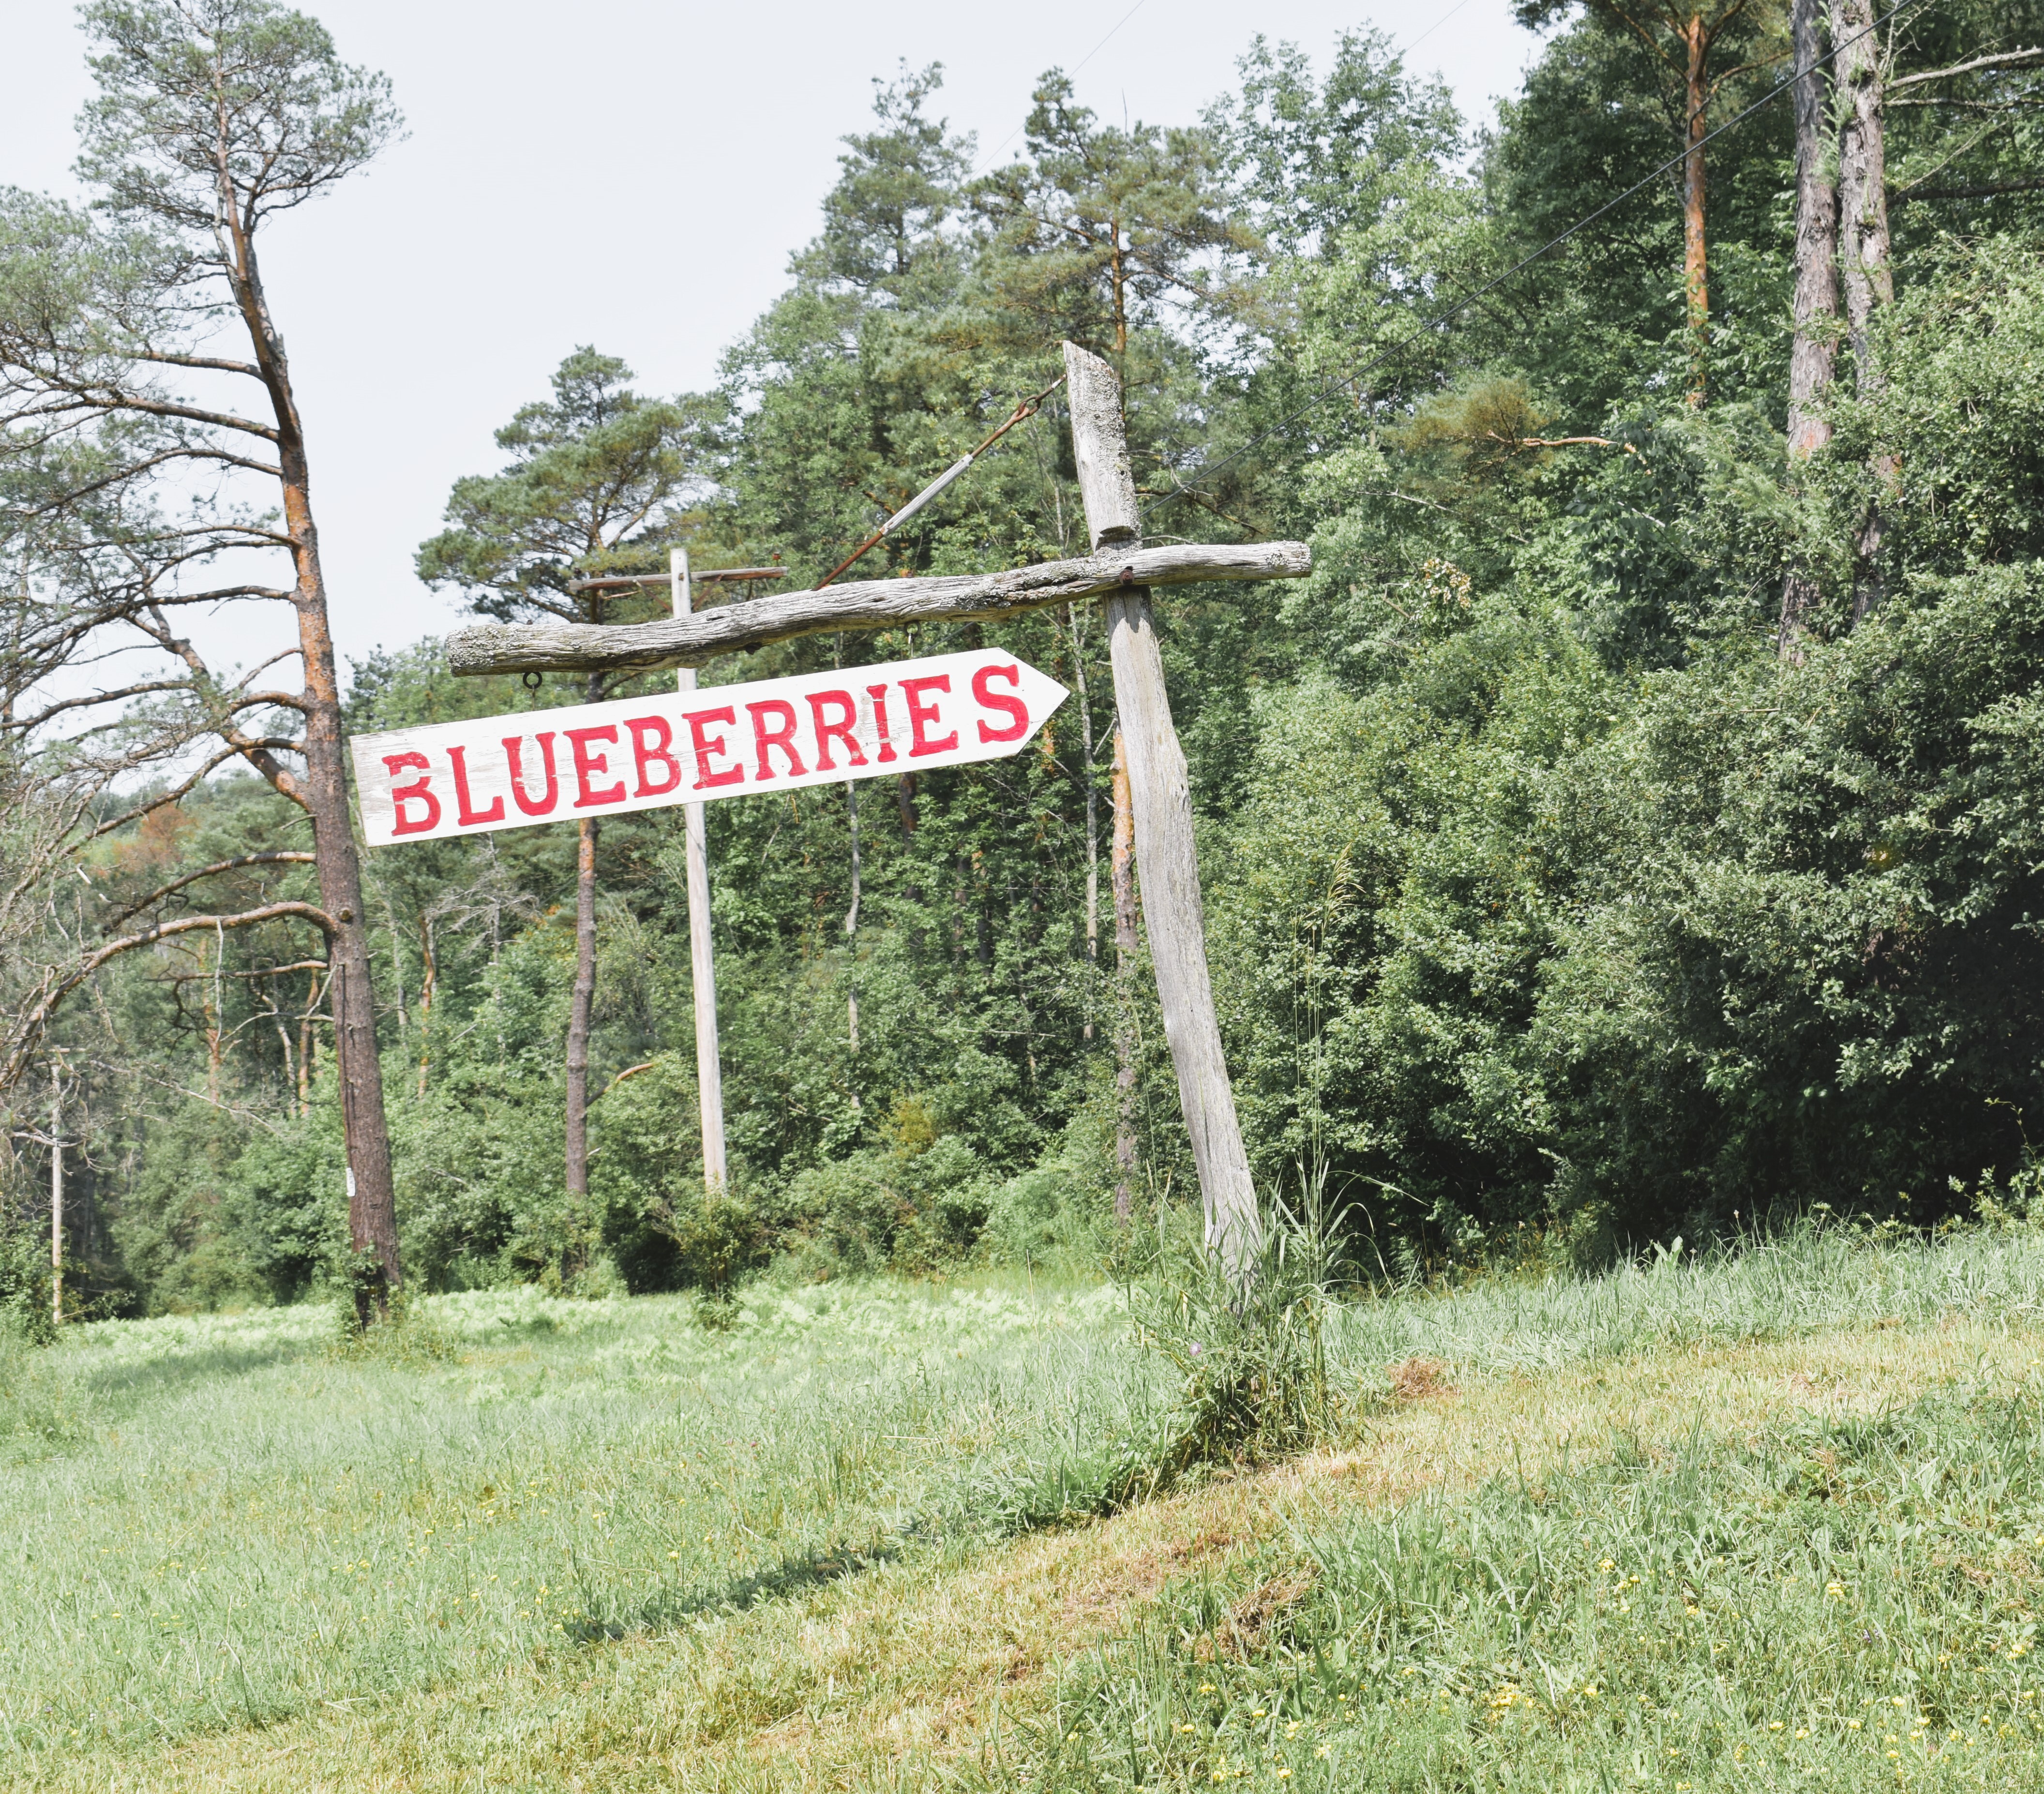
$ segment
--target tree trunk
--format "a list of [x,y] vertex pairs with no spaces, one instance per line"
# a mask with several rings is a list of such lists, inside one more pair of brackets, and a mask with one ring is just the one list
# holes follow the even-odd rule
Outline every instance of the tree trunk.
[[[1793,104],[1797,178],[1792,338],[1788,408],[1788,447],[1791,469],[1828,443],[1831,432],[1819,405],[1835,375],[1836,341],[1832,329],[1839,310],[1837,270],[1838,204],[1829,124],[1828,83],[1823,56],[1823,0],[1792,0],[1791,25],[1794,60]],[[1815,582],[1801,567],[1792,566],[1784,577],[1777,651],[1783,660],[1796,660],[1819,595]]]
[[210,996],[201,999],[208,1056],[207,1089],[209,1102],[217,1108],[220,1106],[223,1055],[224,1016],[221,982],[224,970],[224,927],[217,932]]
[[578,824],[576,956],[576,970],[566,1055],[566,1180],[570,1196],[583,1197],[588,1189],[586,1124],[590,1029],[595,978],[596,851],[599,827],[595,818],[584,817]]
[[1837,68],[1842,116],[1839,152],[1840,261],[1848,328],[1859,389],[1864,395],[1877,390],[1878,377],[1871,352],[1869,328],[1874,309],[1892,299],[1885,171],[1885,114],[1882,70],[1871,0],[1838,0]]
[[286,1113],[295,1112],[291,1105],[292,1095],[297,1082],[294,1056],[289,1033],[276,1000],[273,987],[268,996],[274,1028],[279,1039],[283,1070],[282,1080],[286,1101]]
[[[1839,156],[1840,265],[1848,331],[1858,391],[1864,399],[1877,396],[1883,386],[1870,344],[1873,314],[1893,298],[1885,184],[1884,78],[1871,0],[1838,0],[1836,21],[1837,71],[1842,115]],[[1881,453],[1873,460],[1877,486],[1855,538],[1853,617],[1856,624],[1873,609],[1881,597],[1879,556],[1883,532],[1881,494],[1893,488],[1899,478],[1900,457]]]
[[1125,1223],[1131,1218],[1137,1164],[1136,1115],[1137,1048],[1133,978],[1139,944],[1137,899],[1133,865],[1134,837],[1125,744],[1118,726],[1113,740],[1110,865],[1116,953],[1115,1017],[1116,1085],[1116,1155],[1117,1171],[1115,1208],[1117,1220]]
[[52,1319],[53,1326],[62,1325],[64,1224],[63,1150],[62,1134],[60,1062],[53,1054],[50,1062],[52,1095],[50,1112]]
[[1685,50],[1686,152],[1684,167],[1685,285],[1686,320],[1691,342],[1692,365],[1691,404],[1701,404],[1707,388],[1709,336],[1705,164],[1703,141],[1708,133],[1708,63],[1710,40],[1701,14],[1692,14],[1682,33]]
[[309,974],[309,986],[307,1005],[300,1020],[298,1047],[298,1112],[300,1120],[310,1116],[312,1087],[316,1068],[317,1026],[314,1015],[323,995],[321,974],[316,971]]
[[336,1059],[342,1095],[351,1247],[356,1258],[355,1291],[358,1320],[387,1311],[390,1294],[402,1283],[392,1170],[374,1013],[374,993],[359,861],[348,797],[336,667],[316,525],[310,502],[308,458],[282,338],[269,315],[252,240],[231,190],[224,191],[221,217],[232,252],[228,280],[275,417],[282,512],[296,577],[293,591],[303,669],[304,772],[302,782],[264,751],[244,755],[276,788],[305,806],[313,825],[321,909],[334,926],[328,945]]
[[417,1097],[422,1101],[427,1093],[431,1045],[430,1031],[432,1012],[436,992],[437,970],[432,921],[428,916],[422,916],[420,921],[422,955],[422,982],[420,1008],[421,1035]]
[[1823,52],[1823,0],[1792,0],[1792,21],[1796,189],[1793,323],[1788,411],[1788,452],[1792,459],[1804,459],[1828,443],[1832,431],[1817,406],[1835,375],[1836,338],[1831,327],[1838,315],[1838,202],[1834,148],[1829,129],[1829,83]]
[[[402,1278],[394,1206],[394,1189],[374,1015],[372,975],[357,853],[349,812],[343,764],[340,701],[330,632],[315,547],[309,555],[309,579],[302,573],[298,612],[307,674],[305,796],[313,820],[321,908],[336,925],[328,945],[337,1070],[341,1085],[349,1196],[350,1243],[365,1275],[358,1282],[357,1318],[366,1325],[372,1309],[382,1314]],[[313,528],[308,510],[303,524],[309,539]]]

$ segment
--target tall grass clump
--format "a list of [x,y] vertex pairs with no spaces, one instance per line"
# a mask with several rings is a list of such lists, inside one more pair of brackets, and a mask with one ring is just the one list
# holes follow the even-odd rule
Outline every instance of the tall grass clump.
[[25,1317],[0,1309],[0,1462],[43,1457],[81,1439],[87,1427],[90,1403],[87,1393],[63,1373],[63,1367],[48,1348],[53,1329],[33,1327]]
[[457,1355],[459,1343],[454,1332],[432,1315],[424,1303],[402,1288],[392,1294],[383,1313],[371,1313],[366,1320],[352,1297],[336,1304],[336,1329],[328,1351],[338,1361],[417,1367],[450,1361]]
[[1059,1450],[1048,1458],[1014,1464],[977,1488],[973,1504],[988,1530],[1014,1533],[1097,1517],[1161,1494],[1207,1471],[1259,1464],[1324,1439],[1335,1429],[1339,1406],[1325,1347],[1326,1321],[1334,1301],[1328,1235],[1315,1204],[1300,1216],[1274,1202],[1265,1216],[1258,1248],[1246,1266],[1231,1272],[1204,1248],[1185,1215],[1160,1212],[1158,1231],[1149,1250],[1137,1254],[1120,1240],[1112,1266],[1139,1360],[1071,1417]]
[[1200,1466],[1255,1463],[1317,1442],[1329,1435],[1336,1420],[1326,1345],[1326,1325],[1333,1300],[1329,1234],[1315,1200],[1297,1215],[1274,1200],[1266,1207],[1258,1249],[1243,1267],[1231,1270],[1218,1254],[1179,1244],[1161,1254],[1157,1273],[1132,1293],[1131,1311],[1139,1341],[1168,1365],[1176,1381],[1176,1399],[1164,1416],[1155,1481],[1166,1485]]

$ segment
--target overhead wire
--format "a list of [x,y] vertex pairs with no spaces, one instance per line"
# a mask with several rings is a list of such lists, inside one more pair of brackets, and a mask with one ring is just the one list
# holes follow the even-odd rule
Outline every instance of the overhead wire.
[[[1247,444],[1197,472],[1207,478],[1289,430],[1293,424],[1352,388],[1359,391],[1362,378],[1516,278],[1521,272],[1675,169],[1719,138],[1732,131],[1792,88],[1792,75],[1704,136],[1573,224],[1493,279],[1425,321],[1409,333],[1342,375],[1338,381]],[[1832,46],[1832,59],[1905,13],[1928,3],[1928,0],[1898,0],[1898,3],[1852,37]],[[1143,517],[1180,497],[1197,496],[1193,489],[1181,483],[1177,488],[1152,500],[1139,513]]]
[[[1128,10],[1085,56],[1066,73],[1075,77],[1147,3],[1147,0],[1136,0]],[[1016,126],[989,156],[989,166],[1026,128],[1026,125]]]
[[1399,49],[1396,55],[1402,58],[1442,28],[1470,4],[1471,0],[1456,0],[1456,3],[1424,31]]

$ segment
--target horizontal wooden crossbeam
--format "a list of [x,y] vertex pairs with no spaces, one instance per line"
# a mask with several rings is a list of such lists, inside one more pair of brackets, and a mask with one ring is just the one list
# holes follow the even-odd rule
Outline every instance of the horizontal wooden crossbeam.
[[1105,551],[1083,559],[1040,563],[991,574],[876,580],[777,595],[671,618],[628,625],[558,624],[475,625],[456,632],[446,642],[449,667],[457,675],[701,667],[720,655],[755,649],[779,641],[837,631],[866,631],[928,623],[1000,620],[1023,611],[1097,598],[1124,589],[1202,582],[1258,581],[1302,578],[1311,571],[1311,551],[1301,542],[1247,545],[1186,544]]

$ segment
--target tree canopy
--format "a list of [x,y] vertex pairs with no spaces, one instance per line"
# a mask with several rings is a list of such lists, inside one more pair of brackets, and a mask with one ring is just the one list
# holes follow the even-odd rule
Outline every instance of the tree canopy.
[[[2044,195],[2024,160],[2044,83],[2032,18],[1960,1],[1910,12],[1823,121],[1835,147],[1870,78],[1884,110],[1892,294],[1831,326],[1866,372],[1821,393],[1829,440],[1792,466],[1786,450],[1796,181],[1785,16],[1722,6],[1709,123],[1757,108],[1708,146],[1707,308],[1681,181],[1695,70],[1673,81],[1616,9],[1566,12],[1492,128],[1472,132],[1443,90],[1362,32],[1325,56],[1253,39],[1233,87],[1196,121],[1104,125],[1058,70],[1038,81],[1016,159],[976,176],[934,66],[881,81],[781,295],[727,354],[712,392],[645,395],[619,359],[583,346],[498,435],[499,471],[458,478],[419,571],[501,619],[576,613],[575,578],[663,570],[670,548],[813,582],[1055,374],[1068,336],[1120,368],[1149,540],[1310,539],[1316,572],[1301,588],[1189,587],[1158,601],[1174,709],[1191,767],[1217,1001],[1253,1164],[1271,1193],[1327,1193],[1364,1269],[1425,1270],[1501,1254],[1581,1262],[1812,1208],[1912,1223],[2029,1200],[2044,1031],[2036,809],[2044,682]],[[587,1199],[562,1188],[562,1058],[574,979],[575,843],[552,825],[370,855],[363,891],[405,1262],[428,1284],[710,1288],[770,1263],[791,1276],[1122,1248],[1114,1139],[1132,1103],[1142,1212],[1184,1201],[1191,1168],[1147,981],[1111,978],[1097,917],[1115,728],[1102,632],[1083,613],[1003,623],[801,640],[710,669],[713,683],[997,642],[1074,691],[1041,743],[1012,762],[713,806],[709,823],[732,1183],[713,1200],[697,1162],[681,822],[665,812],[609,823],[597,853]],[[92,1139],[76,1247],[79,1300],[156,1308],[293,1296],[342,1274],[338,1104],[318,974],[279,935],[193,933],[112,964],[58,1022]],[[153,9],[103,6],[108,100],[87,121],[87,162],[118,203],[106,221],[11,195],[0,326],[25,365],[49,320],[87,317],[74,393],[156,340],[148,303],[214,240],[205,171],[138,148],[182,92]],[[1,905],[0,976],[35,937],[282,838],[290,800],[250,774],[196,779],[170,803],[83,839]],[[868,557],[872,574],[991,571],[1084,547],[1070,440],[1056,398]],[[271,173],[233,175],[242,212],[295,203],[396,128],[382,87],[336,61],[310,21],[275,14],[275,54],[321,70]],[[61,447],[24,418],[0,463],[10,523],[86,566],[162,524],[115,482],[52,536],[36,507],[53,456],[211,451],[215,424],[148,420]],[[356,666],[346,717],[355,730],[582,701],[582,682],[453,681],[430,641]],[[0,735],[7,830],[63,833],[62,780],[19,678]],[[1784,578],[1808,589],[1798,654],[1777,651]],[[5,1173],[10,1214],[32,1212],[38,1159],[24,1147]],[[44,626],[52,585],[0,610],[20,642]],[[271,38],[249,37],[252,118]],[[298,877],[247,866],[251,900]]]

